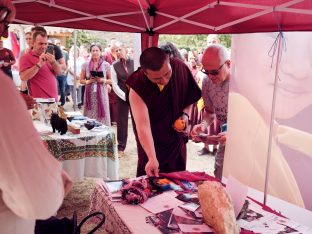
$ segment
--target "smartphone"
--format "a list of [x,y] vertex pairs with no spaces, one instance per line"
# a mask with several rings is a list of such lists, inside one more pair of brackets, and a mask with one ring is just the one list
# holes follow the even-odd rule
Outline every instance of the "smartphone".
[[48,45],[47,50],[46,48],[46,53],[54,54],[54,46],[52,45]]
[[98,71],[97,73],[97,77],[104,77],[104,75],[103,71]]
[[198,136],[201,140],[205,140],[207,138],[208,134],[204,133],[199,133]]
[[95,71],[90,71],[90,76],[92,77],[96,77],[97,76],[97,72]]

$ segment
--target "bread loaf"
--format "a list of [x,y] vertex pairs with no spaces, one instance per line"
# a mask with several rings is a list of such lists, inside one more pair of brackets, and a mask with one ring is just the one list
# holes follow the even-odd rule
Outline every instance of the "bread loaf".
[[230,197],[227,193],[224,187],[219,182],[213,181],[206,181],[202,184],[198,186],[198,196],[202,211],[203,216],[205,223],[213,228],[217,234],[240,234],[240,229],[236,222],[234,210]]

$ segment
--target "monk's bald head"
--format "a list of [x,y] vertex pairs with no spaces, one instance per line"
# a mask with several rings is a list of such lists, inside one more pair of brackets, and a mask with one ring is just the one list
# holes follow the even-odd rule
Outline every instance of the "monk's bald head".
[[165,51],[157,47],[150,47],[143,51],[143,52],[140,57],[140,65],[143,70],[159,71],[162,67],[164,63],[164,62],[168,60],[168,56],[165,52]]

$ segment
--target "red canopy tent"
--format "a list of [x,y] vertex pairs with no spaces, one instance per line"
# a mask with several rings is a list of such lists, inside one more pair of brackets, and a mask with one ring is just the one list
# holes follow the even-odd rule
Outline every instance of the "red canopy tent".
[[142,37],[142,49],[148,46],[157,45],[158,34],[206,34],[215,33],[219,34],[232,33],[242,33],[282,31],[312,31],[312,0],[194,0],[107,0],[103,1],[87,0],[75,1],[77,0],[15,0],[13,2],[17,9],[17,14],[15,23],[35,25],[52,26],[92,30],[141,33]]
[[[14,23],[35,25],[65,27],[69,28],[108,31],[141,33],[142,37],[142,50],[147,47],[157,44],[159,34],[228,34],[264,32],[293,31],[312,31],[312,0],[107,0],[103,1],[87,0],[75,1],[77,0],[14,0],[13,2],[17,10],[17,15]],[[277,81],[278,73],[275,74],[275,88]],[[273,124],[274,112],[271,119],[271,127]],[[279,49],[281,44],[279,39]]]

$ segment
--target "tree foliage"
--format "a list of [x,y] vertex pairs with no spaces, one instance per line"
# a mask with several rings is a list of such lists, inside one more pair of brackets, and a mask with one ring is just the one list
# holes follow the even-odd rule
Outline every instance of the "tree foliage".
[[[86,45],[88,48],[92,43],[96,42],[100,43],[103,49],[107,46],[107,41],[96,34],[92,33],[91,31],[83,30],[78,30],[76,31],[77,35],[77,46]],[[67,41],[67,46],[69,47],[74,44],[74,36]]]
[[[160,35],[159,38],[159,43],[171,42],[175,44],[179,49],[183,48],[189,51],[195,49],[195,50],[199,50],[206,47],[207,45],[207,34],[199,34],[197,35]],[[219,35],[220,40],[223,45],[228,48],[232,47],[231,46],[231,35],[229,34],[222,34],[224,35]]]
[[[198,34],[194,35],[159,35],[159,43],[172,42],[180,49],[184,48],[189,51],[192,50],[201,50],[202,48],[206,48],[207,44],[207,34]],[[97,33],[91,31],[85,30],[77,30],[77,46],[85,45],[88,47],[95,42],[99,42],[104,49],[107,45],[107,42],[104,37]],[[220,34],[219,37],[222,43],[225,47],[230,48],[231,46],[231,34]],[[67,41],[67,47],[69,48],[75,42],[73,37]]]

